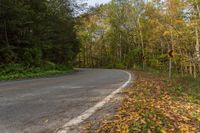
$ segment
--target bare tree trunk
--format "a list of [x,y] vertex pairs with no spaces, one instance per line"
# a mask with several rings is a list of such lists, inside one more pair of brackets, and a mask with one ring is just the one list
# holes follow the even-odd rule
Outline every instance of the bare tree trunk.
[[[198,24],[197,20],[196,21],[196,25],[195,29],[196,37],[196,44],[195,48],[196,52],[196,57],[198,62],[199,70],[200,72],[200,51],[199,38]],[[197,11],[197,15],[196,19],[197,19],[199,18],[200,20],[200,10],[197,0],[195,0],[196,7]]]
[[119,52],[120,60],[122,63],[122,37],[120,32],[120,52],[119,50],[120,54]]
[[191,76],[193,75],[192,70],[192,64],[190,60],[189,72]]
[[4,21],[5,33],[6,46],[9,47],[9,42],[7,30],[7,26],[6,21]]
[[188,67],[185,63],[184,65],[184,70],[187,75],[188,72]]
[[89,67],[89,50],[87,45],[86,50],[86,67]]
[[183,64],[181,62],[181,75],[183,78],[184,75]]
[[84,45],[83,50],[84,48],[83,53],[83,66],[86,67],[86,49]]
[[[174,58],[170,57],[169,62],[169,79],[173,78],[172,77],[172,63],[173,59]],[[172,44],[168,45],[168,48],[170,51],[173,50],[173,45],[174,39],[172,31],[171,32],[171,43]],[[171,23],[172,23],[172,22],[171,21]]]
[[198,26],[197,24],[195,28],[196,38],[196,46],[195,47],[197,60],[200,61],[200,52],[199,54],[200,50],[199,39]]
[[197,0],[195,0],[196,5],[197,9],[197,14],[200,19],[200,10]]
[[92,50],[92,46],[90,44],[89,51],[90,51],[89,54],[89,61],[90,59],[89,63],[90,61],[89,66],[93,68],[94,68],[93,58],[92,55],[93,57]]
[[161,50],[162,56],[164,54],[163,43],[161,39],[160,38],[161,44]]
[[78,62],[79,68],[82,67],[81,57],[81,53],[79,53],[78,56]]
[[103,65],[102,61],[103,63],[103,48],[101,46],[100,55],[100,61],[98,65],[98,67],[102,67]]
[[194,67],[193,74],[194,78],[197,78],[196,65],[194,62]]
[[142,33],[141,29],[140,20],[140,15],[138,18],[138,23],[140,35],[140,37],[142,49],[143,63],[143,71],[145,68],[145,62],[144,57],[145,59],[144,55],[145,57],[144,46],[144,42]]

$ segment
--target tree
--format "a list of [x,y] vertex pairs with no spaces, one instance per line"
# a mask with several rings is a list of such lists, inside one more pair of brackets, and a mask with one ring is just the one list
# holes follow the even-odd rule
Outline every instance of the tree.
[[[165,1],[159,0],[152,1],[126,0],[112,0],[110,3],[97,7],[93,10],[81,16],[79,19],[82,23],[78,25],[79,29],[79,38],[85,38],[82,44],[82,50],[79,54],[87,58],[86,67],[90,67],[93,66],[115,68],[129,68],[141,66],[152,67],[164,71],[168,71],[168,64],[169,60],[168,55],[168,50],[172,49],[175,50],[175,56],[172,60],[173,64],[172,70],[182,74],[183,75],[189,73],[195,77],[199,74],[200,70],[198,66],[199,64],[199,30],[197,25],[199,24],[199,3],[195,0],[187,0],[183,1],[177,0],[169,0]],[[88,58],[87,57],[87,53],[93,53],[92,58]],[[99,32],[101,31],[95,39],[92,35]],[[86,44],[92,47],[92,48],[86,47]],[[85,26],[87,25],[95,25],[93,26]],[[103,64],[98,62],[104,62]],[[91,65],[93,64],[99,64],[97,65]]]
[[76,58],[76,56],[79,51],[79,42],[77,38],[76,33],[74,29],[75,23],[75,16],[73,16],[73,6],[75,6],[75,2],[67,0],[36,0],[32,1],[26,0],[2,0],[0,4],[1,9],[0,34],[0,65],[10,64],[15,63],[22,64],[28,67],[41,66],[47,62],[52,62],[58,64],[72,65]]

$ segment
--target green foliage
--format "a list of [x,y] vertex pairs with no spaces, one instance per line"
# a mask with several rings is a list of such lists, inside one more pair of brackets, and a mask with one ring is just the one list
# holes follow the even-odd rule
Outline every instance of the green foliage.
[[[200,77],[198,77],[195,79],[191,76],[186,75],[184,76],[178,73],[176,73],[173,75],[173,79],[171,80],[168,79],[168,73],[165,71],[161,71],[157,69],[151,67],[147,67],[149,68],[146,68],[145,72],[149,74],[153,74],[162,77],[166,77],[163,80],[166,86],[171,86],[167,88],[167,92],[172,95],[175,99],[182,97],[187,94],[188,96],[186,100],[187,100],[193,103],[200,104]],[[136,70],[142,70],[140,69],[133,69]]]
[[199,77],[195,79],[194,79],[190,76],[185,76],[183,77],[178,77],[176,80],[179,85],[180,87],[181,85],[181,90],[179,87],[179,93],[183,93],[181,94],[187,93],[189,95],[188,100],[189,100],[194,103],[199,104],[200,104],[200,77]]
[[182,96],[184,91],[183,87],[179,85],[178,86],[172,87],[167,90],[170,92],[170,93],[175,95],[176,96]]
[[[193,86],[185,86],[185,83],[184,82],[180,82],[182,83],[178,85],[170,88],[169,87],[168,91],[172,96],[173,94],[173,98],[176,99],[177,99],[184,96],[186,94],[189,96],[184,100],[187,100],[191,102],[196,104],[200,104],[200,98],[199,83],[196,84],[195,82],[195,85]],[[194,81],[196,82],[198,81]]]
[[29,67],[32,66],[40,66],[41,64],[42,55],[41,50],[37,48],[32,49],[28,48],[30,49],[26,49],[25,48],[24,53],[22,58],[25,65]]
[[68,0],[49,0],[51,1],[43,0],[36,0],[32,1],[22,0],[1,0],[0,5],[0,20],[0,65],[13,64],[21,64],[28,68],[43,66],[44,62],[49,61],[58,64],[72,66],[76,58],[76,56],[79,51],[79,42],[76,33],[74,29],[75,23],[75,19],[73,15],[72,4],[75,5],[74,1]]
[[42,67],[36,67],[28,68],[20,64],[12,64],[4,65],[0,67],[0,80],[9,80],[20,79],[27,78],[42,77],[59,74],[65,74],[71,72],[73,69],[70,67],[69,67],[62,65],[56,65],[52,63],[48,63]]
[[116,63],[114,66],[114,68],[121,69],[125,69],[125,65],[124,67],[123,63]]
[[135,49],[128,51],[130,52],[126,55],[126,59],[124,63],[124,65],[125,63],[128,68],[134,68],[137,64],[138,66],[141,65],[141,60],[142,56],[141,58],[142,49],[140,48],[135,48]]

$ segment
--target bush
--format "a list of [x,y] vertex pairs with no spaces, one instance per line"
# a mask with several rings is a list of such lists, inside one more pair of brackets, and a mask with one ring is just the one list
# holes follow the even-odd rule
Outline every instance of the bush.
[[7,64],[9,65],[4,65],[0,67],[0,75],[6,75],[18,73],[23,73],[24,72],[24,68],[23,65],[19,64]]
[[115,68],[120,69],[125,69],[126,68],[123,63],[116,63],[115,66]]
[[24,78],[41,77],[50,75],[63,74],[64,74],[73,70],[71,67],[67,67],[62,65],[57,65],[49,62],[49,64],[47,64],[42,67],[31,67],[27,68],[22,65],[18,64],[12,64],[1,66],[0,67],[0,80],[7,80],[20,79]]
[[29,67],[32,66],[40,66],[41,65],[41,61],[42,53],[40,49],[36,48],[26,48],[24,51],[23,57],[23,61],[25,65]]

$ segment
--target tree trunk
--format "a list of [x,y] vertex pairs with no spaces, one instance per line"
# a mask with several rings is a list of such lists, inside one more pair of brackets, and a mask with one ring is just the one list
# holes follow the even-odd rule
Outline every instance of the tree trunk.
[[120,62],[122,62],[122,37],[120,32],[120,53],[119,54],[120,58]]
[[138,23],[140,36],[141,43],[142,49],[142,57],[143,55],[142,60],[143,60],[142,63],[143,61],[143,66],[142,67],[144,71],[145,68],[145,62],[144,57],[145,59],[144,55],[145,57],[144,46],[144,42],[142,33],[141,29],[140,20],[140,15],[138,18]]
[[192,70],[192,64],[190,60],[189,72],[191,76],[193,75]]
[[84,47],[83,50],[84,48],[83,53],[83,66],[86,67],[86,49],[84,45]]
[[195,48],[196,52],[196,56],[199,63],[200,60],[200,52],[199,54],[200,50],[199,39],[198,26],[197,24],[195,28],[196,38],[196,44]]
[[[200,72],[200,51],[199,38],[198,24],[197,20],[196,21],[196,25],[195,29],[196,37],[196,44],[195,48],[196,52],[196,57],[198,62],[199,70]],[[200,19],[200,10],[197,0],[195,0],[196,7],[197,11],[197,15],[196,19],[199,19]]]
[[194,62],[194,67],[193,74],[194,78],[197,78],[196,65]]
[[181,75],[183,78],[184,75],[183,64],[181,62]]
[[7,30],[7,25],[6,21],[4,21],[5,33],[5,37],[7,49],[9,46],[9,42]]

